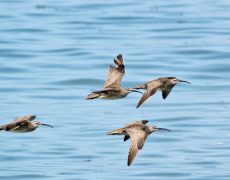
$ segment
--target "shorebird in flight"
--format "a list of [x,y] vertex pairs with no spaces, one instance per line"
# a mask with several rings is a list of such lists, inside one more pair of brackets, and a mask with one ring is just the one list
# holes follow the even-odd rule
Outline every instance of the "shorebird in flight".
[[8,124],[0,126],[0,130],[10,131],[11,132],[24,133],[33,131],[41,125],[52,127],[54,127],[53,126],[39,122],[40,121],[32,121],[37,117],[34,115],[28,115],[21,117],[17,118],[12,122]]
[[148,98],[154,95],[157,91],[157,90],[161,90],[162,91],[162,95],[163,99],[167,99],[166,98],[169,94],[174,86],[179,83],[183,82],[191,84],[190,83],[190,82],[178,79],[175,77],[163,77],[151,81],[133,88],[134,89],[143,89],[147,90],[145,92],[138,103],[137,108],[141,106]]
[[127,165],[130,166],[133,161],[138,154],[138,152],[142,149],[147,138],[152,132],[159,130],[163,130],[170,131],[170,130],[163,128],[159,128],[155,126],[147,126],[148,120],[142,120],[140,121],[136,121],[130,124],[129,124],[122,128],[117,129],[107,133],[107,135],[125,135],[124,137],[124,141],[129,140],[127,139],[131,138],[131,144],[129,152]]
[[97,98],[108,99],[118,99],[126,97],[130,92],[137,92],[143,94],[143,93],[132,88],[125,88],[121,87],[121,82],[125,74],[125,67],[123,59],[121,53],[120,56],[119,54],[115,60],[114,58],[114,62],[117,66],[110,65],[108,76],[107,80],[105,82],[104,87],[103,89],[98,91],[94,91],[85,98],[88,100]]

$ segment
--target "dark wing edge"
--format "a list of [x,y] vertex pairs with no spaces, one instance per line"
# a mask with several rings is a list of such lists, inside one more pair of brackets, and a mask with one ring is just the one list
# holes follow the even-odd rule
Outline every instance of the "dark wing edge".
[[168,95],[169,95],[171,91],[174,86],[171,86],[173,87],[163,90],[162,91],[162,98],[165,99],[166,99]]
[[125,135],[124,138],[124,142],[128,140],[130,137],[129,135]]
[[117,57],[117,59],[114,59],[114,63],[118,66],[117,67],[116,69],[123,73],[125,73],[125,69],[124,62],[122,56],[122,54],[119,54]]

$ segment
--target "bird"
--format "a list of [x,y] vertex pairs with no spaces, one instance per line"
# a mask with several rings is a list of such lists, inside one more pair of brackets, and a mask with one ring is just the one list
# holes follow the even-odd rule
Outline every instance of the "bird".
[[169,94],[174,86],[179,83],[184,82],[190,84],[191,84],[190,82],[183,80],[178,79],[175,77],[163,77],[156,79],[146,83],[140,85],[133,88],[134,89],[143,89],[147,90],[145,92],[139,101],[137,105],[137,109],[138,108],[150,97],[154,95],[157,91],[157,90],[161,90],[162,91],[162,95],[163,99],[166,99]]
[[115,100],[113,99],[118,99],[126,97],[129,93],[133,92],[137,92],[143,94],[143,93],[132,88],[125,88],[121,87],[121,82],[125,74],[125,68],[124,61],[122,57],[122,54],[119,54],[115,60],[114,58],[114,64],[115,62],[116,66],[112,65],[110,65],[108,76],[106,81],[105,82],[104,87],[102,90],[94,91],[91,94],[87,95],[86,99],[89,100],[97,98]]
[[169,129],[156,127],[157,126],[149,126],[145,125],[150,121],[146,120],[139,120],[141,121],[136,121],[132,123],[126,125],[125,127],[114,130],[107,133],[107,135],[125,135],[124,137],[124,141],[129,140],[127,139],[131,138],[131,143],[129,151],[127,165],[130,166],[135,158],[143,147],[146,140],[148,136],[149,135],[153,132],[159,130],[165,130],[171,132]]
[[33,131],[37,128],[42,125],[52,127],[52,128],[54,127],[48,124],[42,123],[38,121],[32,121],[37,117],[34,115],[24,115],[26,116],[19,117],[15,119],[15,120],[8,124],[0,126],[0,131],[3,130],[18,133],[24,133]]

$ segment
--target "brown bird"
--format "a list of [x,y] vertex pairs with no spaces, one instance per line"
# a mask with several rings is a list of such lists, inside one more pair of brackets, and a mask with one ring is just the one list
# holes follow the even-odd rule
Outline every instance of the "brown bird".
[[126,97],[130,92],[137,92],[143,94],[143,93],[132,88],[125,88],[121,87],[121,82],[125,74],[125,67],[123,59],[121,54],[117,56],[117,59],[114,59],[114,62],[117,66],[110,65],[108,76],[107,80],[105,82],[104,87],[103,89],[98,91],[94,91],[85,98],[88,100],[97,98],[108,99],[118,99]]
[[0,130],[11,131],[9,132],[24,133],[33,131],[41,125],[52,127],[54,127],[53,126],[36,121],[32,121],[37,117],[34,115],[28,115],[21,117],[17,118],[12,122],[8,124],[0,126]]
[[149,135],[153,132],[159,130],[163,130],[170,131],[170,130],[163,128],[159,128],[155,126],[147,126],[148,120],[142,120],[140,121],[136,121],[130,124],[129,124],[122,128],[117,129],[107,133],[107,135],[125,135],[124,137],[124,141],[129,140],[127,139],[131,138],[131,144],[129,152],[127,165],[130,166],[133,161],[137,155],[139,151],[143,148],[145,142],[148,136]]
[[162,91],[162,95],[163,99],[167,99],[166,98],[169,94],[174,86],[179,83],[183,82],[191,84],[190,82],[178,79],[175,77],[162,77],[146,83],[133,88],[134,89],[145,89],[146,91],[143,95],[138,103],[137,108],[141,106],[146,100],[157,92],[157,90],[161,90]]

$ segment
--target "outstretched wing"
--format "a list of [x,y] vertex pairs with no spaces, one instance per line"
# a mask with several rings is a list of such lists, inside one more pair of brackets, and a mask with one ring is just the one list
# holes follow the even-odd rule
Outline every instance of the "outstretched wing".
[[[141,121],[137,121],[127,124],[126,123],[126,127],[134,127],[132,126],[137,125],[144,124],[144,125],[148,123],[150,121],[146,120],[139,120]],[[129,135],[125,135],[124,137],[124,141],[126,141],[131,137]]]
[[147,135],[145,131],[144,131],[140,128],[134,128],[136,129],[131,128],[133,129],[127,129],[126,131],[130,137],[131,139],[131,143],[128,157],[128,161],[127,163],[129,167],[133,161],[138,154],[139,152],[143,147],[146,139],[147,139]]
[[14,122],[19,122],[28,121],[26,120],[30,121],[34,120],[36,117],[36,115],[27,115],[25,116],[19,117],[14,120]]
[[148,98],[156,93],[156,91],[160,89],[161,87],[162,89],[162,83],[158,80],[160,79],[156,79],[156,80],[151,81],[145,84],[146,85],[146,89],[147,89],[143,95],[138,103],[137,108],[141,106]]
[[105,83],[104,88],[115,87],[119,87],[121,86],[121,82],[124,76],[125,72],[125,68],[123,59],[121,54],[117,56],[117,59],[114,59],[114,62],[117,66],[116,67],[112,65],[110,65],[110,67],[107,79]]
[[166,99],[169,94],[174,86],[173,84],[172,86],[167,89],[162,90],[162,95],[163,99]]
[[146,124],[150,121],[146,120],[142,120],[138,121],[135,121],[131,123],[126,124],[125,126],[128,126],[136,124]]
[[148,98],[149,100],[149,97],[153,95],[157,92],[158,88],[153,88],[155,89],[147,90],[146,91],[143,95],[138,103],[137,108],[139,108]]
[[22,125],[26,123],[28,123],[28,121],[31,121],[35,119],[37,117],[34,115],[28,115],[21,117],[17,118],[12,122],[6,125],[5,125],[4,129],[7,131],[11,130],[12,129],[17,128],[17,127]]

